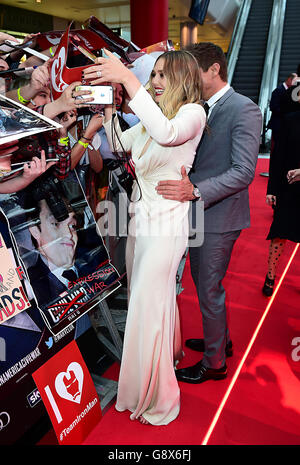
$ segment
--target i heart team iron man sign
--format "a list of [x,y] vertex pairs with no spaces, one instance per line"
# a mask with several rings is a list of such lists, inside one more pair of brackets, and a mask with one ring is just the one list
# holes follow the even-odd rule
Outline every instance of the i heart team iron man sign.
[[100,403],[96,390],[87,367],[75,341],[72,341],[49,360],[36,371],[32,375],[48,413],[60,445],[80,445],[102,418]]

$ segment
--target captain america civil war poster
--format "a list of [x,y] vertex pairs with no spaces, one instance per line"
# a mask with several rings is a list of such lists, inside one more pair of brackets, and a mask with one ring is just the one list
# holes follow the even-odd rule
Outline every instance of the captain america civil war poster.
[[0,401],[1,409],[9,414],[9,423],[2,432],[0,440],[7,444],[17,439],[45,412],[40,396],[31,375],[35,371],[57,352],[71,341],[81,336],[93,323],[90,318],[99,303],[120,287],[119,274],[111,263],[109,255],[76,173],[71,171],[61,180],[54,175],[54,171],[50,168],[27,187],[11,194],[0,194],[1,213],[0,218],[1,232],[0,325]]
[[47,326],[53,334],[57,334],[79,318],[89,310],[102,298],[106,297],[119,285],[117,272],[110,262],[107,251],[77,177],[69,175],[65,180],[59,180],[48,171],[26,188],[15,194],[6,195],[1,200],[2,211],[8,216],[10,227],[15,239],[39,308]]

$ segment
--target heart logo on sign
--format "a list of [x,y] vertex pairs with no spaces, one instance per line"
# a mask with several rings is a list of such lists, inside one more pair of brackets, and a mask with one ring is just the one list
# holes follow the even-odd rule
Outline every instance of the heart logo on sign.
[[80,403],[82,391],[84,374],[82,368],[80,364],[76,362],[72,362],[67,368],[66,372],[62,372],[57,375],[55,381],[55,386],[56,390],[60,397],[73,402]]
[[58,45],[60,41],[61,37],[61,34],[57,34],[53,33],[52,34],[46,35],[47,40],[53,45]]
[[62,79],[62,74],[66,59],[66,52],[65,47],[62,47],[57,57],[54,61],[52,65],[51,72],[51,77],[52,85],[56,92],[62,93],[68,86],[68,84],[64,82],[63,77]]

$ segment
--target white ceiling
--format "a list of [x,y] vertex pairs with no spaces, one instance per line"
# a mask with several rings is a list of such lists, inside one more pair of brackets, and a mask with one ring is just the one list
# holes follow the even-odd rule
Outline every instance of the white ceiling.
[[[90,15],[94,15],[103,22],[110,24],[121,26],[129,23],[130,17],[130,0],[41,0],[41,3],[37,3],[36,0],[1,0],[1,3],[12,6],[22,8],[47,14],[71,20],[71,19],[82,22],[87,19]],[[188,17],[189,8],[192,0],[169,0],[169,4],[170,20],[174,15],[177,17]],[[143,2],[148,0],[139,0]]]
[[[92,15],[96,16],[100,21],[104,23],[109,27],[120,27],[124,30],[130,31],[130,0],[41,0],[41,3],[37,3],[36,0],[1,0],[2,4],[39,12],[68,20],[83,22]],[[180,23],[192,20],[188,16],[191,3],[191,0],[169,0],[169,38],[175,43],[180,42]],[[229,42],[228,31],[224,31],[216,25],[212,26],[209,25],[210,17],[203,26],[198,25],[198,38],[200,35],[201,40],[211,40],[226,48]],[[225,0],[217,0],[222,3]],[[143,2],[148,0],[139,0]]]

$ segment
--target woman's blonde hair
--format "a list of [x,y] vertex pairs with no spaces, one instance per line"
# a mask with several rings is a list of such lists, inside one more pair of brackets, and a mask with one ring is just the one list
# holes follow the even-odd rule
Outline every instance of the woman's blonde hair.
[[[177,113],[181,106],[188,103],[201,103],[201,81],[198,62],[194,56],[188,51],[181,50],[179,51],[169,51],[164,53],[157,58],[156,63],[161,59],[164,59],[163,71],[167,79],[167,84],[165,89],[160,98],[159,105],[164,115],[169,119],[173,118]],[[152,84],[152,73],[149,80],[149,92],[154,99],[155,96],[155,90]]]

